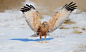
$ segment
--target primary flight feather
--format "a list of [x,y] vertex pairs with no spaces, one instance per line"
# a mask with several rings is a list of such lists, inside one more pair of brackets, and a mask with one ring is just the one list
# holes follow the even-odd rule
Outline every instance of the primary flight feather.
[[45,38],[45,42],[47,43],[46,38],[48,32],[52,32],[56,30],[63,22],[64,24],[64,22],[68,17],[73,10],[76,9],[77,6],[75,4],[77,3],[69,2],[71,3],[64,5],[66,6],[62,6],[64,7],[56,13],[55,14],[52,19],[48,22],[45,22],[41,23],[41,22],[38,11],[35,9],[36,8],[31,5],[26,4],[26,6],[23,6],[23,9],[22,7],[20,11],[22,11],[25,17],[26,21],[32,30],[38,34],[39,35],[40,35],[41,42],[39,43],[42,43],[42,36],[46,37]]

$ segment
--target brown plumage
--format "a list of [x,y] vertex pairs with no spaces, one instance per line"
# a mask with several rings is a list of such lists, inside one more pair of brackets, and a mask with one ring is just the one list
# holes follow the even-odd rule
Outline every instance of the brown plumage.
[[[45,41],[46,39],[47,33],[49,30],[49,26],[47,22],[43,22],[42,25],[39,26],[38,31],[38,35],[40,36],[41,42],[42,40],[42,36],[45,36]],[[47,42],[47,41],[46,40],[46,42]]]
[[48,32],[52,32],[56,30],[68,17],[73,10],[76,9],[77,6],[74,5],[77,3],[70,2],[70,3],[65,5],[59,12],[56,12],[56,13],[53,17],[49,22],[43,22],[42,24],[39,16],[39,12],[37,11],[36,10],[32,5],[25,4],[27,5],[20,9],[22,10],[19,11],[22,11],[25,17],[26,21],[32,30],[37,33],[40,37],[41,41],[40,43],[42,43],[42,36],[46,37],[45,38],[45,43],[46,41],[47,43],[46,38]]

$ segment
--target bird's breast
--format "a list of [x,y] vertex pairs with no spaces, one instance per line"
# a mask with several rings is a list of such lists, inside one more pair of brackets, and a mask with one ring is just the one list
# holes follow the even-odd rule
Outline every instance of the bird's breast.
[[44,27],[43,25],[41,28],[41,32],[46,33],[44,32],[48,32],[49,28],[46,26]]

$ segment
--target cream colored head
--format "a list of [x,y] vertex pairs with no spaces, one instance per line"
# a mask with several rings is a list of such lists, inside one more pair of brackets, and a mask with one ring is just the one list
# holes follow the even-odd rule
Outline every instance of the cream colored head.
[[43,22],[42,25],[44,25],[44,28],[47,24],[47,22]]

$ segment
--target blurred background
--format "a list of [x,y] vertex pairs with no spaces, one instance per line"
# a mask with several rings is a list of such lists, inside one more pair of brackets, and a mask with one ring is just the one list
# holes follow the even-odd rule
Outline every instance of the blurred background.
[[[86,11],[86,0],[31,0],[29,1],[35,2],[37,6],[41,6],[48,7],[47,9],[50,11],[57,8],[57,7],[61,7],[65,5],[67,3],[71,1],[73,1],[77,3],[78,7],[78,9],[85,11]],[[20,7],[24,4],[22,3],[26,1],[24,0],[0,0],[0,12],[5,11],[3,10],[14,9],[20,9]]]
[[[72,1],[75,1],[73,2],[77,3],[78,9],[86,12],[86,0],[0,0],[0,12],[3,12],[5,10],[15,9],[20,10],[20,9],[24,4],[25,6],[25,1],[26,3],[29,1],[33,3],[35,3],[35,8],[39,11],[40,15],[40,18],[45,18],[42,16],[46,14],[47,15],[51,15],[57,11],[58,9],[56,8],[62,7],[66,4]],[[29,4],[31,4],[31,3],[27,3]],[[34,4],[32,4],[32,5],[33,5]],[[40,9],[40,7],[41,7],[41,8]],[[56,9],[56,10],[55,11],[55,9]]]

